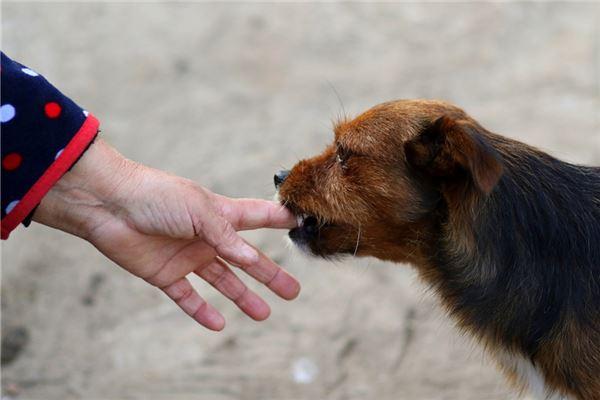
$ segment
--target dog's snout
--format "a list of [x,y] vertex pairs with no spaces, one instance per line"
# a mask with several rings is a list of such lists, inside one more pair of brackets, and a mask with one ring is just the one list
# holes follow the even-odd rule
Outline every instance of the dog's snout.
[[282,171],[278,171],[274,176],[274,184],[277,189],[281,186],[289,174],[291,172],[288,170],[280,170]]

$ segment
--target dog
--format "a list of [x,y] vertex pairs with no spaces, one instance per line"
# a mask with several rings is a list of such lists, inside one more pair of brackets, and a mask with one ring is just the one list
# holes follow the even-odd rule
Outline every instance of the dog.
[[376,105],[353,120],[345,119],[334,125],[335,141],[319,155],[299,162],[289,171],[279,171],[274,178],[280,202],[298,217],[298,226],[288,233],[296,245],[314,255],[329,258],[346,255],[365,256],[414,265],[422,278],[440,295],[443,304],[462,329],[472,334],[489,352],[512,382],[520,389],[542,399],[600,400],[600,168],[574,165],[557,159],[533,147],[488,131],[461,109],[446,102],[429,100],[400,100]]

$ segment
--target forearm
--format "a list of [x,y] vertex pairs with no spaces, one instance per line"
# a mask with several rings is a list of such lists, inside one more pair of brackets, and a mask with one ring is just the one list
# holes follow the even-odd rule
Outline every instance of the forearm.
[[137,164],[125,158],[99,137],[82,156],[80,160],[57,182],[42,200],[33,216],[34,221],[53,227],[78,236],[85,238],[108,216],[119,212],[121,200],[132,183],[135,172],[138,168]]
[[99,121],[93,116],[62,93],[42,76],[36,72],[11,59],[2,52],[1,61],[2,147],[2,181],[1,234],[2,240],[7,239],[12,231],[22,223],[28,225],[30,215],[52,188],[92,143],[98,132]]

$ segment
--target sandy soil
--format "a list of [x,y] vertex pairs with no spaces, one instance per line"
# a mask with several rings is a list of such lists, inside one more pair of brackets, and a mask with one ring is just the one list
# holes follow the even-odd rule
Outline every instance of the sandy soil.
[[[331,138],[330,121],[342,111],[336,90],[350,116],[385,99],[421,97],[445,98],[462,106],[491,130],[537,145],[569,161],[600,164],[600,4],[571,4],[283,4],[50,4],[2,3],[2,49],[43,74],[102,120],[103,136],[131,158],[196,180],[218,192],[233,196],[271,197],[273,172],[321,149]],[[246,236],[301,279],[304,291],[298,300],[288,304],[257,288],[272,302],[273,312],[267,323],[254,323],[199,281],[203,294],[226,314],[229,326],[220,334],[210,333],[195,325],[156,290],[121,271],[84,242],[36,225],[16,231],[2,247],[3,399],[353,399],[511,399],[516,397],[480,350],[457,332],[409,267],[369,260],[328,263],[295,256],[283,245],[284,232],[253,232]]]

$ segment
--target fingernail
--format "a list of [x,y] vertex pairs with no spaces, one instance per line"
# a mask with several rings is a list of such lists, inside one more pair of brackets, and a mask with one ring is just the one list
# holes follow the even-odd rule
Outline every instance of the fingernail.
[[225,326],[225,320],[223,316],[219,314],[210,317],[214,330],[219,331],[223,330]]
[[244,244],[241,249],[241,254],[248,262],[253,263],[258,261],[259,259],[259,255],[257,251],[252,247],[246,244]]

